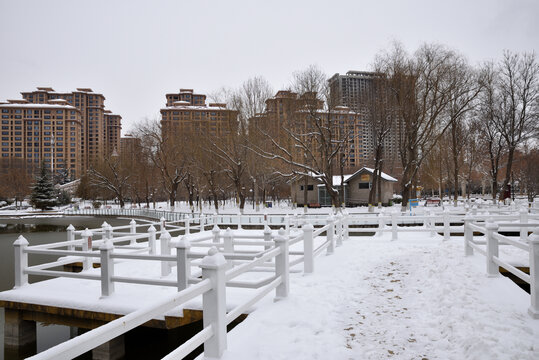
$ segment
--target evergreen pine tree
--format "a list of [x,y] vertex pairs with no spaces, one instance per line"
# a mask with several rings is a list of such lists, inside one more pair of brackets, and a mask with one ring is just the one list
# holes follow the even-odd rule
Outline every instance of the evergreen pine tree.
[[33,187],[31,196],[30,200],[32,205],[37,208],[42,210],[46,210],[50,209],[57,204],[56,193],[55,189],[50,176],[49,170],[46,168],[44,163],[42,163],[40,171],[40,175],[36,178],[36,182]]

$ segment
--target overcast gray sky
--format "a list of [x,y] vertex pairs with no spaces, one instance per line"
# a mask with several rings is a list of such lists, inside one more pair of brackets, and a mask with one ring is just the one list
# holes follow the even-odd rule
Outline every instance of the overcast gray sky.
[[377,52],[398,40],[411,52],[424,42],[438,42],[459,50],[473,63],[500,57],[504,49],[539,52],[539,0],[470,0],[436,1],[432,0],[322,1],[246,1],[133,1],[96,0],[90,1],[56,1],[0,0],[0,100],[20,98],[20,91],[32,90],[37,86],[50,86],[59,91],[70,91],[78,87],[89,87],[105,95],[107,108],[123,116],[123,133],[143,117],[156,117],[165,102],[165,93],[188,87],[207,94],[223,86],[236,87],[249,77],[263,75],[277,90],[289,84],[291,73],[316,63],[329,75],[353,70],[367,70]]

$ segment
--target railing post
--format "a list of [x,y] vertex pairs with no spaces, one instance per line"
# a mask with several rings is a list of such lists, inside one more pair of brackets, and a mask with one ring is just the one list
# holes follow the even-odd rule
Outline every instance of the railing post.
[[238,220],[237,229],[240,230],[242,229],[241,225],[242,213],[240,212],[238,212]]
[[342,246],[343,228],[342,224],[343,218],[342,214],[338,213],[336,217],[337,218],[336,225],[336,246],[338,247]]
[[529,315],[535,319],[539,319],[539,227],[534,229],[533,234],[529,236],[529,246],[530,280],[530,287],[531,303],[530,307],[528,311]]
[[161,215],[160,222],[160,231],[162,232],[166,231],[166,219],[162,216]]
[[199,216],[199,231],[202,232],[205,230],[205,215],[201,213]]
[[136,243],[136,238],[135,240],[134,236],[136,233],[136,221],[133,219],[132,219],[129,224],[130,224],[130,234],[133,234],[133,236],[130,241],[130,245],[135,245]]
[[304,273],[309,274],[313,273],[314,269],[314,255],[313,232],[314,229],[312,224],[308,223],[302,226],[303,235],[304,251]]
[[101,274],[101,293],[102,297],[106,297],[112,295],[114,292],[114,283],[111,278],[114,276],[114,262],[111,257],[114,248],[113,243],[106,239],[100,247],[100,254],[101,264],[100,268]]
[[219,243],[220,239],[219,240],[220,234],[220,229],[217,224],[214,224],[212,231],[212,233],[213,237],[212,242],[216,244]]
[[428,216],[430,232],[430,237],[434,237],[436,234],[436,223],[435,218],[436,216],[434,211],[430,210],[429,210],[427,214]]
[[190,233],[190,219],[191,221],[190,217],[186,217],[185,222],[184,220],[185,235],[189,235]]
[[[75,229],[73,225],[71,223],[67,228],[67,241],[73,243],[75,239]],[[68,251],[73,251],[75,248],[74,244],[72,244],[68,245]]]
[[327,232],[326,230],[327,238],[329,244],[327,248],[327,255],[330,255],[334,253],[335,243],[334,237],[335,227],[334,217],[332,215],[328,217],[327,222],[329,226]]
[[[528,222],[528,210],[524,208],[521,208],[520,213],[520,223],[523,224],[527,224]],[[526,227],[521,227],[520,230],[520,240],[524,242],[527,240],[528,234],[528,228]]]
[[28,255],[25,251],[29,243],[21,234],[14,243],[14,253],[15,257],[14,261],[15,269],[15,287],[13,288],[18,288],[28,283],[28,275],[24,273],[28,265]]
[[444,230],[443,228],[444,237],[444,241],[446,241],[450,239],[450,222],[448,209],[445,209],[443,213],[443,222]]
[[376,233],[376,236],[382,236],[383,234],[383,230],[385,226],[385,222],[383,218],[383,211],[379,212],[377,216],[378,216],[378,229]]
[[105,233],[105,237],[106,239],[111,241],[112,244],[113,234],[112,226],[109,224],[106,225]]
[[[82,241],[82,251],[85,252],[92,251],[92,232],[87,229],[89,228],[87,228],[81,233]],[[83,265],[83,271],[92,268],[92,264],[93,264],[92,258],[84,256],[82,261]]]
[[470,244],[473,240],[473,231],[470,226],[471,223],[473,218],[468,214],[466,214],[464,218],[464,244],[465,256],[472,256],[474,253],[473,249],[470,245]]
[[288,297],[289,291],[289,245],[288,243],[289,239],[287,235],[285,230],[281,228],[278,232],[278,235],[274,239],[276,246],[280,248],[280,253],[276,256],[275,263],[275,267],[276,277],[281,277],[281,283],[277,286],[276,291],[276,295],[275,300],[279,300]]
[[494,262],[493,257],[498,257],[499,253],[498,239],[494,237],[494,232],[498,230],[499,226],[492,222],[488,221],[485,226],[487,233],[486,253],[487,267],[487,273],[489,277],[495,277],[499,275],[499,270],[498,265]]
[[227,253],[233,253],[234,251],[233,238],[233,233],[229,226],[225,232],[223,239],[224,244],[224,252]]
[[176,247],[177,261],[177,287],[178,291],[182,291],[188,287],[188,282],[190,275],[190,261],[188,258],[188,253],[191,246],[189,241],[186,236],[182,236],[181,239],[175,242],[174,245]]
[[[161,234],[160,239],[160,243],[161,255],[170,255],[171,253],[170,244],[171,236],[167,231],[163,231]],[[171,272],[171,270],[170,265],[168,261],[161,261],[161,276],[168,276]]]
[[211,248],[207,256],[202,259],[200,266],[203,279],[209,279],[213,288],[203,294],[203,324],[204,328],[211,326],[213,330],[213,335],[204,344],[204,354],[205,358],[220,358],[227,347],[226,308],[226,286],[225,271],[227,267],[227,262],[222,254],[218,252],[216,248]]
[[398,235],[397,216],[397,212],[393,211],[391,214],[391,218],[392,234],[392,241],[394,241],[398,239]]
[[148,227],[148,240],[149,254],[152,255],[156,254],[156,229],[153,225],[150,225],[149,229]]
[[109,224],[107,222],[103,222],[101,226],[101,232],[102,232],[101,236],[103,241],[106,241],[107,239],[107,229]]
[[343,218],[343,232],[344,232],[343,236],[343,240],[345,241],[349,239],[349,216],[347,212],[346,212]]
[[[264,242],[270,242],[271,240],[271,236],[272,232],[269,226],[265,224],[263,234],[264,238]],[[267,244],[265,244],[264,247],[265,250],[267,250],[271,248],[271,245]]]
[[287,214],[286,214],[284,219],[285,225],[285,232],[288,237],[290,234],[290,220],[291,220],[289,215]]

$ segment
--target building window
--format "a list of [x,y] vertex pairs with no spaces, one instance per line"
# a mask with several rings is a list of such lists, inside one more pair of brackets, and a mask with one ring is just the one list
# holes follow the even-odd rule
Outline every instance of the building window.
[[370,189],[370,183],[366,182],[360,182],[359,185],[359,189]]

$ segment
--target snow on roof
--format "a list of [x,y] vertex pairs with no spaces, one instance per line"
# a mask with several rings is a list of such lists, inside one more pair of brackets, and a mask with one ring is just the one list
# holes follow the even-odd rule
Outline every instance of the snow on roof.
[[[366,171],[372,174],[374,171],[374,169],[365,167],[363,167],[357,171],[353,174],[352,173],[351,177],[355,177],[358,174],[364,171]],[[392,182],[397,182],[398,180],[387,174],[383,172],[382,171],[381,175],[384,180]]]
[[[334,175],[332,181],[333,179],[333,186],[341,186],[341,176],[339,175]],[[345,185],[347,185],[348,179],[352,176],[350,173],[349,175],[345,175],[343,176]],[[318,184],[317,186],[321,187],[325,185],[323,184]]]
[[228,109],[223,107],[219,107],[199,106],[193,106],[181,105],[175,106],[177,105],[173,106],[169,106],[165,108],[162,108],[161,111],[165,110],[195,110],[208,111],[223,110],[227,110],[231,111],[231,109]]
[[57,108],[70,109],[79,111],[78,110],[77,108],[69,105],[55,104],[39,104],[30,103],[26,104],[0,104],[0,107],[5,108]]

